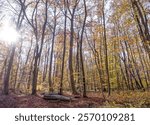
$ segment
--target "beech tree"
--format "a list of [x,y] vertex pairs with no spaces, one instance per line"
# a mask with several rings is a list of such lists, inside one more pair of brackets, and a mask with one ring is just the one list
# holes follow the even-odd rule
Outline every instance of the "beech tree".
[[45,35],[46,25],[47,27],[47,22],[48,14],[47,16],[48,6],[48,0],[47,0],[44,2],[45,6],[45,11],[44,15],[45,15],[44,21],[42,25],[41,38],[39,37],[40,33],[38,25],[39,21],[38,23],[38,6],[40,2],[40,0],[36,0],[34,4],[36,5],[33,8],[33,10],[32,15],[30,20],[29,18],[26,11],[27,10],[26,8],[26,4],[30,4],[31,3],[26,3],[26,1],[19,0],[21,7],[22,5],[24,15],[25,15],[27,21],[32,28],[35,36],[36,44],[34,53],[34,57],[33,72],[32,87],[32,93],[33,95],[36,94],[37,81],[38,73],[39,68],[38,67],[40,63],[40,59],[43,47]]

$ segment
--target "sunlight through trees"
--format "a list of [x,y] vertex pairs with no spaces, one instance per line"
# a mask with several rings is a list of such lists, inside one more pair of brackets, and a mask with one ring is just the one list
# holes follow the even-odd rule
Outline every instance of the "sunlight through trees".
[[17,93],[23,93],[35,95],[38,93],[50,93],[57,92],[61,94],[70,92],[74,95],[82,95],[83,97],[87,97],[87,93],[90,92],[101,93],[104,99],[106,95],[111,95],[115,91],[119,92],[124,91],[135,91],[133,90],[145,91],[149,90],[150,86],[150,25],[149,0],[67,0],[5,0],[1,0],[0,3],[0,79],[0,89],[3,90],[3,94],[9,94],[9,90],[12,90]]

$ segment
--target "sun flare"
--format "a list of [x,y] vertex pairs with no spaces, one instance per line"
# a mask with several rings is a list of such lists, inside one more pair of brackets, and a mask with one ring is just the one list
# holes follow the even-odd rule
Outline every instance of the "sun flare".
[[3,24],[0,28],[0,41],[5,42],[7,44],[11,44],[17,42],[17,40],[19,36],[18,32],[15,30],[15,28],[8,23]]

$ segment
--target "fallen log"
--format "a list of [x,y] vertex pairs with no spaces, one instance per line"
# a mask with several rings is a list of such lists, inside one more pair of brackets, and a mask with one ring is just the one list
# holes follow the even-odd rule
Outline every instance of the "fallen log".
[[43,99],[48,100],[54,100],[67,101],[76,100],[74,98],[62,95],[56,94],[45,94],[43,97]]

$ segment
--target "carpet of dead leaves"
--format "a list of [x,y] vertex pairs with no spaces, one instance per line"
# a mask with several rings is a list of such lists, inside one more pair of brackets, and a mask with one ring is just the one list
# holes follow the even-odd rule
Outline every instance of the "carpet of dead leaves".
[[36,96],[30,95],[21,95],[11,94],[9,95],[0,95],[0,108],[87,108],[100,107],[98,106],[103,105],[104,99],[103,99],[99,97],[90,97],[90,96],[87,98],[78,98],[75,100],[67,101],[51,100],[44,100],[41,96],[37,95]]
[[[101,94],[99,93],[90,93],[88,94],[88,98],[84,98],[80,97],[81,98],[76,98],[76,100],[67,101],[51,100],[44,100],[39,94],[35,96],[31,95],[18,94],[10,93],[8,96],[0,94],[0,108],[150,108],[150,91],[142,92],[136,91],[132,91],[130,92],[121,92],[119,93],[115,92],[110,95],[112,96],[105,96],[106,98],[105,100],[103,99]],[[73,97],[70,95],[66,95],[71,97]]]

